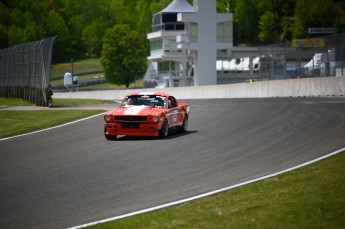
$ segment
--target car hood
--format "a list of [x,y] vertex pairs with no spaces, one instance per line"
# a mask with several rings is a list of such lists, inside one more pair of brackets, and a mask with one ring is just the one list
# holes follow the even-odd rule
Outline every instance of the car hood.
[[155,108],[148,106],[130,106],[128,107],[123,107],[114,109],[106,112],[106,114],[110,114],[116,116],[123,116],[121,115],[130,116],[150,116],[148,115],[158,116],[162,111],[163,113],[163,109],[159,108]]

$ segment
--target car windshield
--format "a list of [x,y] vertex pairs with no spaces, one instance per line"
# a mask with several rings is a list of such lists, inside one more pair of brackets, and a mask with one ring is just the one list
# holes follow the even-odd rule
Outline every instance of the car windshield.
[[165,107],[166,103],[166,98],[165,96],[147,95],[137,95],[133,96],[127,96],[123,102],[122,105],[122,107],[136,106],[149,106],[154,107],[161,108]]

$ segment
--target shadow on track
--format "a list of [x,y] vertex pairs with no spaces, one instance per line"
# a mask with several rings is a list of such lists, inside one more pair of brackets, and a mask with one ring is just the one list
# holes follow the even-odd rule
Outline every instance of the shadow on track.
[[142,136],[122,136],[118,137],[115,141],[135,141],[152,140],[166,140],[179,138],[184,136],[197,133],[199,131],[188,131],[184,133],[183,133],[176,131],[175,132],[171,132],[167,137],[162,139],[163,138],[158,137]]

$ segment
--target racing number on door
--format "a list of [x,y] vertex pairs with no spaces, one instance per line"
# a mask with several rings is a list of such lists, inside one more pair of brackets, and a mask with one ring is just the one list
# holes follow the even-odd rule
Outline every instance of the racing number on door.
[[178,121],[178,112],[179,111],[175,110],[171,112],[169,116],[170,127],[175,126],[177,125]]
[[177,121],[177,114],[173,114],[173,123],[176,123]]

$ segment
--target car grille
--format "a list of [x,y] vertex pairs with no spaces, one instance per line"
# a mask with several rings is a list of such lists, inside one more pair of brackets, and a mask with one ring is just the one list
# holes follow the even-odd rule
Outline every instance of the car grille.
[[140,128],[140,124],[138,123],[123,122],[122,124],[122,128],[125,129],[133,128],[134,129],[138,129]]
[[146,122],[147,120],[147,116],[114,116],[114,120],[117,121],[135,122]]

